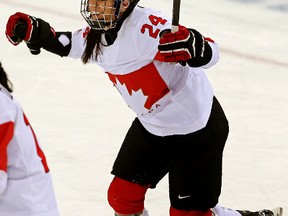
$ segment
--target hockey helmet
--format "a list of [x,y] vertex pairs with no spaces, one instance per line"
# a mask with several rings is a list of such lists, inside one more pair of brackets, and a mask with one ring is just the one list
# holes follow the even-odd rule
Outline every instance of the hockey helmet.
[[114,0],[114,2],[110,0],[81,0],[81,8],[80,10],[81,14],[86,21],[92,29],[96,30],[105,31],[110,29],[116,27],[117,22],[121,19],[122,14],[129,8],[130,9],[135,7],[135,5],[140,1],[138,0]]

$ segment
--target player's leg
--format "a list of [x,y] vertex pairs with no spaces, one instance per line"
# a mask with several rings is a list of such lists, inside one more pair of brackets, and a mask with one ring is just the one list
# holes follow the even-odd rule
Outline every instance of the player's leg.
[[113,207],[114,211],[115,211],[115,215],[120,216],[138,216],[143,215],[145,194],[148,188],[148,185],[141,185],[125,180],[122,179],[118,177],[114,177],[114,178],[110,185],[108,192],[108,200],[111,207]]
[[116,176],[109,187],[108,194],[108,199],[109,203],[116,213],[118,215],[148,215],[144,205],[145,194],[148,188],[154,188],[159,181],[167,174],[167,158],[163,152],[162,139],[163,138],[150,134],[142,125],[137,118],[131,126],[124,140],[113,166],[112,174]]
[[210,118],[205,128],[189,135],[183,136],[173,136],[168,139],[171,147],[169,151],[175,155],[171,158],[172,164],[169,168],[169,180],[171,207],[170,210],[170,216],[282,216],[283,212],[282,208],[278,208],[271,210],[266,209],[254,212],[248,211],[234,210],[217,205],[221,189],[222,169],[222,154],[228,133],[228,124],[223,111],[215,97]]
[[222,109],[215,97],[214,100],[211,113],[208,123],[205,128],[190,134],[183,136],[172,136],[166,139],[169,145],[169,152],[171,152],[171,165],[169,168],[169,192],[171,204],[170,213],[171,216],[212,216],[212,212],[210,209],[214,207],[218,202],[221,190],[222,178],[222,159],[223,151],[228,134],[229,129],[228,122]]

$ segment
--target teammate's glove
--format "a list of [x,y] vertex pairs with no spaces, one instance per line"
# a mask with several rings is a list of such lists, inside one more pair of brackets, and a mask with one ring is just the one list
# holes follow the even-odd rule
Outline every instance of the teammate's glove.
[[47,43],[49,38],[51,38],[51,34],[55,35],[53,28],[51,28],[49,24],[41,19],[19,12],[18,12],[10,16],[7,22],[6,29],[6,35],[8,39],[13,45],[17,46],[23,40],[25,41],[31,53],[36,55],[40,53],[40,49]]
[[171,31],[167,29],[163,30],[160,34],[160,43],[158,47],[160,53],[164,58],[164,62],[179,62],[183,64],[191,59],[197,58],[199,57],[203,57],[205,49],[205,41],[203,36],[197,31],[193,29],[188,29],[182,26],[179,26],[179,30],[175,33],[171,33]]

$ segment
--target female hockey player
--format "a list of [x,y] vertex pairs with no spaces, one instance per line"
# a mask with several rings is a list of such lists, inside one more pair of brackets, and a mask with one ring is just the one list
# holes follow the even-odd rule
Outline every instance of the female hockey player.
[[55,199],[52,182],[46,159],[32,128],[20,105],[11,94],[12,90],[12,85],[0,63],[0,216],[59,216],[58,210]]
[[[228,122],[220,105],[204,72],[204,68],[208,68],[216,64],[218,60],[218,49],[216,44],[213,40],[204,37],[195,29],[179,26],[179,31],[172,33],[168,30],[171,26],[171,21],[160,12],[156,10],[137,6],[139,0],[81,0],[81,14],[89,25],[73,33],[54,31],[49,24],[41,19],[19,12],[11,16],[8,21],[6,31],[7,37],[12,44],[17,45],[24,39],[32,54],[39,54],[42,48],[56,54],[73,58],[81,58],[84,63],[94,62],[101,66],[130,108],[136,113],[137,117],[133,122],[123,142],[111,172],[115,177],[108,190],[108,201],[117,216],[147,216],[148,212],[144,207],[145,194],[148,188],[154,188],[167,173],[169,178],[170,216],[210,216],[214,213],[219,216],[240,216],[239,211],[230,210],[217,205],[221,190],[222,156],[223,150],[228,134]],[[273,215],[272,211],[262,211],[261,215]],[[241,215],[249,215],[242,211]],[[259,212],[252,215],[260,215]]]

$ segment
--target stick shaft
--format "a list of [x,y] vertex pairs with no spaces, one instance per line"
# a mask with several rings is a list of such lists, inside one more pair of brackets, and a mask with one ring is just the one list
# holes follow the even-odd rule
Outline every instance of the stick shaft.
[[180,5],[181,1],[179,0],[173,0],[172,18],[172,22],[171,31],[174,32],[178,31],[179,20],[180,12]]

